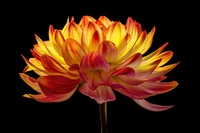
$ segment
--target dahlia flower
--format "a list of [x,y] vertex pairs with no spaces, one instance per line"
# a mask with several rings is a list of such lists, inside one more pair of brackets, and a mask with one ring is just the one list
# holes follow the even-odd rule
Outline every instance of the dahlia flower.
[[[68,19],[63,29],[56,29],[50,24],[48,34],[50,39],[44,41],[36,35],[35,36],[37,42],[31,50],[33,57],[28,59],[22,56],[27,65],[24,69],[23,73],[20,73],[20,78],[39,94],[24,94],[24,97],[34,99],[37,101],[46,103],[49,102],[61,102],[70,98],[76,90],[93,99],[100,105],[116,100],[115,92],[121,94],[130,98],[143,108],[153,111],[162,111],[173,107],[172,105],[164,106],[151,103],[145,100],[146,98],[167,92],[175,88],[179,84],[175,81],[162,81],[167,78],[166,74],[176,67],[179,62],[168,65],[164,65],[172,58],[173,52],[171,51],[162,52],[168,43],[163,44],[156,50],[149,54],[143,55],[148,51],[151,46],[156,28],[154,26],[150,32],[143,30],[141,24],[129,17],[127,19],[125,25],[118,21],[111,21],[105,16],[101,16],[97,19],[90,16],[83,16],[78,24],[75,22],[74,17]],[[38,76],[37,78],[33,78],[25,73],[29,71],[34,71]]]

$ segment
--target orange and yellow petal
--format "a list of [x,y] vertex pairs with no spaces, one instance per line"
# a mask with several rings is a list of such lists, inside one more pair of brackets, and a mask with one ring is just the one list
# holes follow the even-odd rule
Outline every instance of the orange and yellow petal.
[[82,35],[82,44],[84,47],[86,52],[92,52],[96,51],[98,47],[103,40],[103,33],[100,27],[96,24],[92,22],[90,22],[84,27]]
[[75,40],[70,38],[71,39],[67,39],[64,44],[62,48],[62,54],[65,61],[69,66],[73,64],[80,64],[80,62],[82,58],[86,53],[80,43]]
[[20,76],[22,80],[26,83],[37,92],[39,93],[43,93],[42,92],[37,81],[38,80],[34,78],[27,75],[23,73],[19,73]]

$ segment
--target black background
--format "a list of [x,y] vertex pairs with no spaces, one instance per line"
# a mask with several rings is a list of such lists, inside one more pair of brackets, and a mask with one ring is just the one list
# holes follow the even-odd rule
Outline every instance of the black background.
[[161,112],[154,112],[148,111],[140,107],[130,99],[117,93],[116,94],[117,100],[113,102],[108,103],[108,127],[109,133],[118,133],[151,132],[183,131],[182,130],[193,132],[195,128],[196,122],[194,122],[197,117],[195,113],[194,104],[195,99],[190,99],[193,87],[188,82],[187,76],[189,69],[186,62],[188,56],[187,52],[189,49],[187,40],[187,34],[186,30],[191,27],[190,21],[192,17],[188,7],[193,8],[186,4],[185,5],[166,2],[154,3],[145,3],[127,2],[123,1],[119,2],[114,2],[110,4],[101,1],[85,2],[59,2],[55,1],[51,3],[49,2],[43,3],[34,1],[30,2],[12,3],[14,8],[11,8],[12,13],[9,18],[12,31],[13,38],[7,41],[12,42],[13,58],[15,84],[7,84],[12,90],[10,94],[13,96],[5,101],[11,101],[6,105],[9,113],[9,118],[6,118],[6,124],[11,125],[15,131],[25,132],[30,131],[64,133],[99,133],[99,115],[97,103],[93,100],[77,91],[69,100],[59,103],[47,103],[49,104],[40,103],[30,99],[23,98],[22,95],[26,93],[33,93],[32,89],[20,79],[18,73],[22,72],[26,64],[21,57],[21,53],[27,58],[31,57],[30,50],[36,42],[34,36],[35,32],[40,38],[44,40],[48,39],[48,30],[49,24],[53,24],[54,28],[61,29],[65,24],[68,16],[74,16],[77,24],[83,15],[89,15],[97,19],[99,16],[104,15],[110,19],[116,21],[126,22],[127,17],[131,17],[141,23],[143,28],[149,32],[153,26],[157,26],[152,47],[147,52],[152,52],[164,43],[169,41],[169,44],[165,50],[171,50],[175,53],[169,63],[181,62],[177,67],[168,74],[168,80],[175,80],[179,82],[179,86],[170,92],[147,99],[154,103],[166,105],[175,105],[175,107],[169,110]]

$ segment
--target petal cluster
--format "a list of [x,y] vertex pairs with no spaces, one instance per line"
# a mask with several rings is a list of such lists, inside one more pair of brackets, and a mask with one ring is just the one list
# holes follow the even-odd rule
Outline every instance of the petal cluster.
[[[173,106],[163,106],[150,103],[145,100],[146,98],[167,92],[175,88],[179,84],[175,81],[162,81],[167,78],[166,74],[176,67],[179,62],[168,65],[164,65],[172,58],[173,52],[171,51],[163,51],[168,43],[163,44],[155,51],[149,54],[145,54],[151,46],[156,28],[154,26],[151,31],[147,33],[147,31],[142,29],[141,24],[129,17],[127,19],[125,25],[118,21],[111,21],[105,16],[100,16],[97,20],[90,16],[83,16],[78,24],[75,22],[73,17],[67,21],[63,29],[55,29],[51,24],[49,27],[49,40],[44,41],[36,35],[35,36],[37,42],[31,50],[33,57],[28,59],[22,56],[27,65],[24,69],[23,73],[20,73],[20,78],[38,93],[36,94],[25,94],[24,97],[31,98],[41,102],[61,102],[70,98],[77,89],[83,94],[93,99],[98,103],[101,104],[105,102],[113,101],[116,99],[115,92],[118,92],[134,100],[139,105],[147,110],[160,111],[171,108]],[[34,71],[38,76],[38,78],[29,77],[26,73],[29,71]]]

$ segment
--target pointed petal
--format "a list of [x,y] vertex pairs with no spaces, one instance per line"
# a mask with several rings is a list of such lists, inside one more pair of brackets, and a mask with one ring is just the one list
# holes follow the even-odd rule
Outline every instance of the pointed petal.
[[169,109],[173,107],[173,105],[164,106],[162,105],[153,104],[148,102],[149,101],[143,100],[145,99],[139,100],[133,99],[137,104],[145,109],[149,110],[150,111],[155,111],[155,112],[168,110]]
[[172,58],[173,54],[173,52],[171,51],[167,51],[162,53],[157,57],[159,58],[163,59],[162,60],[159,65],[159,66],[163,66],[165,64]]
[[93,53],[89,53],[83,57],[80,64],[80,68],[83,70],[102,70],[106,72],[109,72],[110,71],[110,67],[108,63],[100,54],[92,52]]
[[89,22],[86,26],[85,28],[84,26],[82,37],[82,43],[87,53],[88,52],[92,52],[96,51],[98,47],[103,40],[103,33],[100,27],[96,24],[92,22]]
[[40,94],[25,94],[24,97],[31,98],[39,102],[47,103],[54,102],[61,102],[67,100],[73,95],[76,90],[75,88],[74,90],[73,90],[70,92],[65,94],[61,94],[53,96],[47,96],[42,93]]
[[109,62],[114,62],[116,59],[118,55],[118,50],[114,43],[113,43],[110,41],[103,41],[99,46],[97,50],[98,53],[102,56]]
[[30,50],[32,55],[38,60],[41,60],[41,56],[35,51],[34,50]]
[[158,66],[162,66],[168,62],[172,57],[173,56],[173,52],[171,51],[166,51],[158,55],[148,59],[148,60],[143,61],[142,63],[144,64],[148,64],[156,60],[161,59],[162,59],[162,60]]
[[97,101],[97,103],[101,104],[107,102],[116,100],[115,94],[114,93],[111,88],[107,86],[103,86],[103,85],[98,87],[96,90],[91,90],[85,82],[83,85],[79,87],[79,91],[83,94],[90,97],[91,98]]
[[85,54],[85,52],[83,48],[80,43],[75,40],[70,38],[71,39],[67,39],[64,44],[62,48],[62,54],[65,61],[69,66],[73,64],[80,64],[80,62],[82,58]]
[[51,76],[42,76],[38,78],[38,82],[41,89],[44,94],[48,96],[54,96],[58,94],[63,94],[68,93],[75,89],[78,85],[80,83],[80,79],[74,80],[68,78],[63,76],[53,75],[49,75]]
[[56,30],[55,30],[53,34],[53,36],[52,43],[54,48],[60,56],[62,56],[61,49],[63,45],[65,40],[61,32],[62,31]]
[[44,42],[35,34],[35,38],[39,47],[40,47],[43,52],[47,52]]
[[132,51],[136,41],[139,35],[138,31],[137,28],[138,30],[136,23],[137,25],[136,21],[132,21],[134,20],[130,17],[128,17],[125,27],[126,31],[130,36],[130,38],[128,42],[125,50],[121,55],[119,58],[123,60],[124,59],[128,57],[130,56],[128,55],[130,55]]
[[70,38],[75,40],[80,43],[81,43],[82,30],[81,27],[74,22],[70,22],[67,26],[62,32],[65,39],[69,39]]
[[97,19],[102,22],[105,27],[107,28],[112,24],[110,20],[105,16],[101,16]]
[[136,52],[141,52],[139,53],[144,54],[151,46],[153,39],[154,34],[156,29],[154,26],[152,29],[145,38],[142,44],[141,43]]
[[153,78],[157,77],[162,76],[168,73],[176,67],[180,62],[172,64],[166,66],[155,68],[157,69],[153,71],[153,73],[147,78]]
[[23,81],[25,82],[32,88],[37,92],[40,93],[42,92],[36,79],[33,78],[23,73],[19,73],[20,76]]
[[86,27],[89,22],[95,22],[96,21],[93,17],[89,16],[83,16],[79,23],[79,27],[80,25],[82,28]]
[[145,78],[152,74],[152,73],[156,68],[158,66],[162,59],[158,59],[160,60],[157,60],[151,63],[152,64],[141,65],[137,67],[134,69],[136,73],[135,75],[135,79],[136,78],[140,79]]
[[153,52],[143,57],[143,62],[144,62],[154,57],[155,56],[156,56],[161,53],[168,44],[168,42],[164,44],[163,45]]
[[46,74],[48,74],[48,72],[42,68],[41,69],[41,64],[38,64],[38,63],[35,59],[36,58],[31,58],[29,59],[34,59],[34,61],[36,61],[36,63],[31,63],[33,62],[28,60],[22,55],[21,55],[24,60],[26,63],[30,68],[28,69],[35,70],[36,70]]
[[41,62],[44,68],[48,71],[54,73],[67,73],[67,70],[57,61],[53,58],[45,54],[41,56]]
[[142,84],[138,86],[140,86],[145,89],[150,93],[155,95],[165,93],[172,90],[173,89],[178,86],[178,83],[175,81],[172,81],[168,82],[145,82]]
[[119,22],[114,22],[116,23],[112,23],[105,33],[105,40],[109,40],[111,41],[118,47],[121,42],[125,37],[127,33],[126,32],[124,25]]
[[137,39],[134,45],[132,52],[132,54],[140,52],[139,50],[141,46],[145,40],[145,39],[147,35],[146,31],[142,31],[142,32]]

